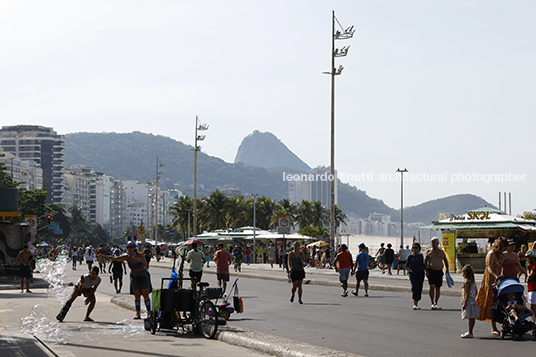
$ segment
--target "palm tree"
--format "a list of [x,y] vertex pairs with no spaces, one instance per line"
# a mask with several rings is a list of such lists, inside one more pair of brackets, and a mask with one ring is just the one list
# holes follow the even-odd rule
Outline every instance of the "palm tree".
[[326,222],[326,221],[329,217],[329,211],[327,207],[323,205],[322,205],[321,201],[316,201],[312,203],[311,212],[311,218],[312,222],[311,222],[314,227],[323,227]]
[[203,207],[199,211],[200,215],[199,219],[201,228],[205,229],[208,231],[212,231],[226,228],[227,218],[227,211],[230,204],[230,201],[221,190],[216,190],[202,200],[203,202]]
[[302,200],[302,201],[298,206],[296,210],[296,221],[300,228],[303,228],[307,226],[312,225],[312,203],[309,201]]
[[248,202],[241,196],[233,196],[229,201],[229,205],[227,209],[227,226],[229,227],[238,228],[246,225],[249,217]]
[[[335,225],[336,231],[338,230],[341,225],[346,223],[346,221],[347,215],[343,213],[341,208],[337,205],[335,205]],[[328,211],[328,217],[330,217],[329,214],[329,208]]]
[[279,215],[285,215],[289,216],[290,223],[294,228],[297,209],[297,207],[295,203],[291,203],[289,199],[283,199],[278,202],[277,209],[278,216]]
[[256,207],[256,222],[259,228],[264,229],[268,229],[274,225],[277,221],[276,202],[268,197],[262,196],[257,200]]
[[181,196],[177,202],[176,200],[170,208],[170,211],[173,217],[171,224],[171,226],[178,231],[183,232],[185,237],[188,236],[188,229],[193,230],[191,226],[193,215],[193,200],[186,196]]

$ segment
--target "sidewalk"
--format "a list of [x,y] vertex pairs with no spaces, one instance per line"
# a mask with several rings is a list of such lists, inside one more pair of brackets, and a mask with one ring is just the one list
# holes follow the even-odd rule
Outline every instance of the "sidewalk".
[[[408,275],[403,275],[402,269],[398,276],[395,269],[392,275],[382,274],[381,269],[377,268],[369,272],[369,290],[398,292],[411,294],[411,286]],[[273,269],[269,264],[252,264],[250,265],[242,264],[241,272],[234,272],[232,264],[230,267],[230,272],[231,278],[236,277],[240,277],[281,281],[288,281],[286,272],[275,263]],[[306,275],[304,284],[331,286],[340,288],[340,283],[338,279],[338,273],[333,269],[320,269],[305,267]],[[448,296],[459,297],[461,293],[461,287],[464,281],[462,273],[450,272],[455,284],[452,288],[448,288],[445,280],[441,291],[442,296]],[[171,270],[173,264],[173,260],[165,258],[158,262],[152,259],[150,264],[151,268],[162,268]],[[211,261],[210,268],[204,267],[202,272],[210,274],[216,274],[215,263]],[[483,274],[475,274],[475,279],[478,288],[482,280]],[[348,281],[350,286],[355,285],[355,277],[351,276]],[[425,278],[423,293],[427,293],[428,285],[427,279]],[[188,271],[188,264],[185,263],[185,271]]]

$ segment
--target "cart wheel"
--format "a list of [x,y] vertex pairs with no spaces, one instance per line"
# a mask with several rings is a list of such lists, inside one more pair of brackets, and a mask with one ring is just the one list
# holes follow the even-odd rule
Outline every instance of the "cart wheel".
[[226,320],[228,320],[230,318],[230,314],[228,310],[226,309],[222,310],[221,310],[219,315]]
[[150,326],[150,330],[151,334],[155,334],[157,327],[157,313],[155,310],[151,310],[150,316],[149,318]]
[[504,329],[502,329],[500,333],[501,338],[504,339],[506,335],[506,330]]
[[210,301],[205,301],[200,308],[200,314],[199,316],[200,320],[197,325],[201,333],[205,338],[209,339],[214,338],[217,331],[217,326],[218,328],[217,322],[218,314],[215,305]]

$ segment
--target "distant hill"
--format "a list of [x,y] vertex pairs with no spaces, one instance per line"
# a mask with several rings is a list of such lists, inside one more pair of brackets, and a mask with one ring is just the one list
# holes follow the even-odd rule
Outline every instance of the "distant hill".
[[[154,182],[157,156],[164,165],[160,183],[163,187],[180,189],[184,194],[193,195],[193,147],[167,137],[137,132],[123,134],[113,133],[74,133],[66,135],[66,167],[76,164],[83,164],[117,179],[146,181],[150,180]],[[221,159],[199,152],[198,157],[198,197],[202,197],[218,188],[222,189],[231,188],[238,189],[245,193],[257,193],[278,200],[288,197],[288,182],[282,180],[282,173],[299,173],[304,172],[295,168],[283,167],[265,168],[246,164],[240,161],[234,164],[227,163]],[[430,223],[438,218],[438,213],[461,214],[469,210],[486,206],[495,207],[479,197],[467,193],[431,201],[412,207],[404,208],[404,221]],[[381,200],[369,197],[365,191],[339,181],[338,186],[338,202],[344,213],[366,218],[372,213],[382,213],[391,215],[391,221],[400,220],[400,212],[388,206]],[[270,135],[288,150],[273,134],[261,133]]]
[[260,132],[256,129],[253,133],[244,138],[238,150],[234,161],[235,163],[242,162],[245,164],[255,166],[266,168],[287,167],[306,172],[310,172],[310,167],[291,151],[273,134],[268,132]]
[[460,194],[425,202],[419,205],[410,207],[404,208],[404,222],[421,222],[429,224],[433,221],[437,221],[439,213],[452,214],[458,215],[466,213],[468,211],[484,207],[497,208],[479,196],[469,194]]
[[[186,145],[171,138],[138,132],[131,133],[74,133],[66,135],[66,167],[76,164],[91,166],[95,170],[118,179],[127,179],[143,181],[152,180],[154,183],[156,167],[156,156],[166,166],[161,168],[163,172],[160,182],[163,187],[180,189],[186,194],[193,195],[193,173],[194,159],[193,146]],[[197,172],[198,196],[202,197],[216,189],[234,188],[239,189],[244,193],[256,193],[270,197],[277,200],[287,197],[287,183],[282,180],[282,172],[290,170],[266,169],[242,164],[230,164],[218,158],[198,152]]]

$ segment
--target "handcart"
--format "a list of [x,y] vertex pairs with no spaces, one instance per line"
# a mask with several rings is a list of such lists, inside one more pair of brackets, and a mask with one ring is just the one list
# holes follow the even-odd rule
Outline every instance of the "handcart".
[[[153,289],[151,302],[152,306],[149,318],[149,329],[152,334],[155,334],[157,330],[166,329],[179,331],[179,328],[186,329],[190,327],[192,331],[195,331],[207,338],[214,338],[218,327],[218,311],[211,299],[216,299],[222,296],[222,288],[208,288],[209,283],[205,282],[198,283],[196,290],[182,288],[182,278],[162,278],[161,289]],[[179,280],[179,289],[164,289],[164,280]]]

